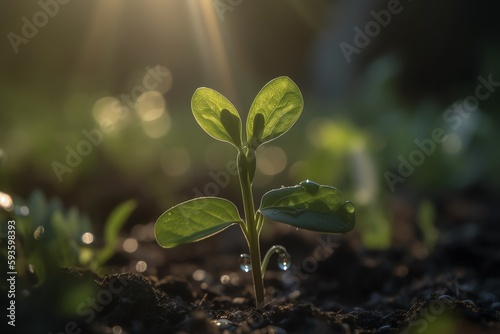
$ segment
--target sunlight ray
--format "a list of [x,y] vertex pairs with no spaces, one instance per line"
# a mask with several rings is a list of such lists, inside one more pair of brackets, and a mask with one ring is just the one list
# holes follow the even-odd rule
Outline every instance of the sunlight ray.
[[207,76],[215,78],[219,78],[222,88],[227,96],[236,97],[235,94],[234,84],[223,38],[215,10],[211,1],[187,1],[192,18],[192,22],[200,52],[203,64],[204,70]]

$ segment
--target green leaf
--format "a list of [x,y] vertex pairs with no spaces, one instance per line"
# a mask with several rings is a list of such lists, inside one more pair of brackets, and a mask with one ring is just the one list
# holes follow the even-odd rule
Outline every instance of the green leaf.
[[211,236],[219,232],[236,223],[243,223],[236,207],[233,203],[225,199],[213,197],[203,197],[184,202],[173,207],[162,214],[158,219],[155,225],[155,236],[159,245],[165,248],[171,248],[183,244],[198,241]]
[[300,228],[325,233],[344,233],[352,230],[355,224],[355,212],[354,205],[349,201],[342,201],[342,194],[337,188],[329,186],[320,185],[311,181],[307,180],[299,183],[299,185],[272,190],[263,195],[259,211],[268,218]]
[[118,240],[119,233],[123,225],[127,220],[132,212],[136,207],[137,203],[133,200],[129,200],[122,203],[113,210],[108,217],[105,223],[104,234],[105,240],[105,244],[104,248],[99,251],[94,262],[98,265],[102,265],[113,256],[116,248],[116,244]]
[[278,137],[290,129],[299,117],[303,108],[303,98],[300,90],[294,82],[288,77],[283,76],[272,80],[263,87],[254,100],[252,104],[248,115],[246,127],[247,135],[247,139],[251,147],[255,148],[262,144]]
[[216,139],[227,142],[238,148],[241,147],[241,137],[242,127],[240,117],[236,109],[229,100],[213,89],[203,87],[197,89],[193,95],[191,103],[192,111],[195,118],[198,123],[208,134]]

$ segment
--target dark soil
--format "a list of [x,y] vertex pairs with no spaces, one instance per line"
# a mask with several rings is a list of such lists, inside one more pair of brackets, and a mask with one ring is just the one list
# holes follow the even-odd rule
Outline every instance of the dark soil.
[[[386,250],[372,251],[364,250],[356,240],[348,235],[331,237],[321,236],[322,242],[294,230],[279,239],[292,253],[294,266],[285,273],[270,265],[265,282],[268,303],[256,309],[252,295],[250,274],[235,270],[237,254],[230,256],[226,249],[204,246],[202,252],[181,256],[183,250],[162,250],[151,242],[150,254],[161,251],[159,256],[181,260],[165,260],[156,270],[155,274],[143,275],[128,273],[118,273],[100,277],[90,272],[73,269],[59,270],[44,284],[18,296],[18,333],[319,333],[500,333],[500,229],[498,220],[490,212],[478,221],[469,217],[442,218],[441,234],[436,245],[429,251],[416,239],[404,245],[394,246]],[[79,297],[83,304],[68,306],[56,302],[64,299],[65,290],[78,291],[80,286],[88,288],[89,284],[93,289]],[[315,246],[329,244],[334,251],[330,254],[324,246],[322,254],[314,254]],[[125,255],[112,259],[116,263],[133,261]],[[442,210],[446,211],[449,203]]]

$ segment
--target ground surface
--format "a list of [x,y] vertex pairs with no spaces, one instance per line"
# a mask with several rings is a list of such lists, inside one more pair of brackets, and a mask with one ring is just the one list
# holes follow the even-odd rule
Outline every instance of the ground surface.
[[[17,333],[268,333],[500,333],[500,228],[496,218],[487,215],[476,219],[454,217],[452,228],[444,218],[440,237],[431,250],[426,252],[424,248],[395,246],[385,250],[369,251],[344,236],[321,236],[306,240],[300,233],[290,234],[281,241],[289,249],[293,249],[293,267],[286,272],[279,271],[276,265],[271,265],[265,280],[267,302],[263,307],[255,308],[252,296],[250,274],[235,270],[237,263],[234,255],[229,255],[226,249],[212,250],[208,247],[198,254],[181,256],[182,250],[163,251],[179,261],[167,260],[152,274],[141,275],[122,271],[102,276],[85,271],[73,269],[57,270],[47,282],[37,288],[22,292],[18,298]],[[64,305],[67,291],[84,291],[74,298],[82,302]],[[133,262],[132,256],[122,255],[114,258],[115,264]],[[164,257],[165,253],[156,254],[155,248],[144,250],[151,257]]]

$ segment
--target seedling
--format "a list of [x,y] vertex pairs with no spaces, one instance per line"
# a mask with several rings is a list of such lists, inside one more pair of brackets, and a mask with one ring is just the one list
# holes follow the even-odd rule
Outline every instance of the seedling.
[[245,220],[241,218],[235,205],[226,199],[215,197],[203,197],[190,200],[177,205],[163,213],[158,219],[155,225],[155,237],[160,246],[168,248],[205,239],[235,224],[239,224],[248,244],[250,255],[242,254],[240,258],[240,266],[245,271],[252,271],[255,296],[257,306],[263,305],[264,299],[263,275],[272,254],[278,254],[278,262],[282,270],[290,268],[290,258],[285,248],[278,245],[271,247],[262,260],[260,251],[259,236],[264,223],[264,217],[299,228],[326,233],[344,233],[353,229],[355,222],[354,205],[349,201],[343,201],[340,190],[330,186],[320,185],[308,180],[300,182],[298,185],[271,190],[262,197],[260,207],[256,211],[252,191],[252,184],[256,167],[256,150],[259,146],[280,136],[291,128],[301,114],[303,107],[303,100],[301,92],[295,83],[288,77],[278,77],[265,85],[257,95],[252,104],[247,118],[246,129],[246,141],[242,137],[242,124],[240,116],[235,107],[223,95],[209,88],[198,88],[193,95],[191,105],[194,116],[199,125],[211,136],[234,146],[237,150],[237,165],[243,203]]

